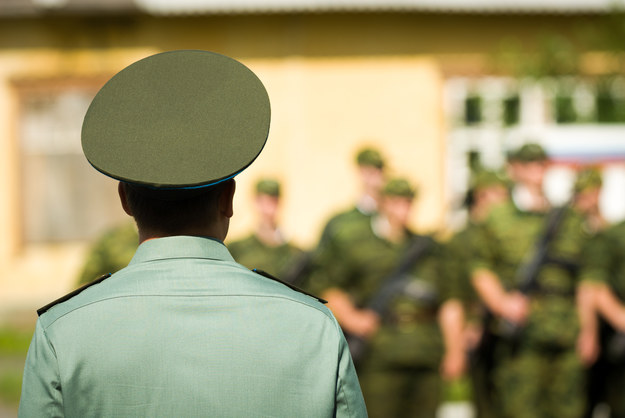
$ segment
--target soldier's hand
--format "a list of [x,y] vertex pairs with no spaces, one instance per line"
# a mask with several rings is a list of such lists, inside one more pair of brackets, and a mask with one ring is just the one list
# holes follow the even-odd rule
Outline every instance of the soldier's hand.
[[376,333],[379,327],[379,316],[373,311],[365,309],[355,309],[348,315],[344,316],[341,324],[345,331],[352,334],[365,339],[370,337]]
[[528,298],[519,292],[515,291],[506,293],[499,304],[498,314],[505,319],[515,324],[524,324],[527,319],[529,312],[529,302]]
[[483,326],[480,324],[472,323],[468,323],[464,330],[463,334],[465,347],[470,351],[476,349],[480,343],[483,337]]
[[444,379],[449,381],[454,380],[462,376],[465,371],[466,365],[466,355],[463,350],[447,350],[443,358],[441,365],[441,374]]
[[589,366],[593,364],[596,360],[599,354],[600,350],[599,342],[596,333],[590,332],[581,332],[578,337],[577,342],[577,353],[580,359],[585,366]]

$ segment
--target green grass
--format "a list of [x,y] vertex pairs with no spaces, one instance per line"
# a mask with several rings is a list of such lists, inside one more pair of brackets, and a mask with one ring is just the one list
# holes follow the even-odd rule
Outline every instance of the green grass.
[[0,327],[0,408],[12,411],[17,411],[21,391],[22,375],[25,360],[33,330],[32,328],[24,326],[5,326]]
[[456,402],[471,401],[472,397],[472,392],[471,383],[468,377],[464,376],[460,378],[449,382],[445,382],[444,386],[443,395],[443,401],[448,402]]
[[0,373],[0,401],[1,403],[11,407],[16,407],[19,402],[21,390],[22,375],[21,371],[9,370]]
[[33,331],[32,329],[26,329],[11,327],[0,328],[0,356],[14,355],[19,354],[25,354],[27,352]]

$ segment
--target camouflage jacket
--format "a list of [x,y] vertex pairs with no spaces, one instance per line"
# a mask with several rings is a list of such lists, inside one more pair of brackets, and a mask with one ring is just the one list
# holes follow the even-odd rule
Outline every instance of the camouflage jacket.
[[234,259],[239,263],[250,269],[259,269],[277,277],[281,278],[291,265],[295,262],[304,254],[300,248],[288,243],[276,246],[269,246],[260,241],[256,235],[253,234],[245,238],[228,244],[227,246]]
[[474,249],[480,247],[482,235],[480,231],[481,226],[473,222],[469,222],[463,229],[455,233],[445,244],[445,261],[443,266],[445,278],[453,284],[457,292],[459,299],[463,302],[467,316],[467,321],[481,321],[483,316],[483,306],[471,283],[471,266]]
[[134,222],[128,222],[111,229],[107,231],[93,244],[88,253],[82,270],[77,280],[79,285],[91,282],[104,274],[113,273],[127,266],[134,254],[139,244],[138,232]]
[[599,281],[608,284],[621,300],[625,300],[625,221],[622,221],[591,237],[584,248],[583,257],[583,268],[580,276],[584,279]]

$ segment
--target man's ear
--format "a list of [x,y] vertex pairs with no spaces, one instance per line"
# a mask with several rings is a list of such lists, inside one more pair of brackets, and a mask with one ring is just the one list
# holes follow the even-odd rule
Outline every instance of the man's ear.
[[230,179],[224,183],[224,187],[220,195],[219,200],[219,210],[220,214],[230,219],[233,215],[233,200],[236,187],[236,183],[234,179]]
[[123,210],[130,216],[133,216],[133,214],[128,203],[125,186],[122,182],[118,182],[118,193]]

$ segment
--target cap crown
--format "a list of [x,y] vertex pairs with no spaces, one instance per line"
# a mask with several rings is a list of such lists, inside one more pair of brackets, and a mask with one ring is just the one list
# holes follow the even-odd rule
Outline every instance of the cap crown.
[[135,62],[121,71],[105,84],[93,100],[85,116],[82,129],[82,145],[85,156],[96,169],[109,176],[125,182],[161,189],[195,188],[209,186],[234,176],[251,164],[262,150],[268,136],[270,117],[270,107],[267,93],[262,83],[251,70],[234,59],[212,52],[193,50],[160,53]]

